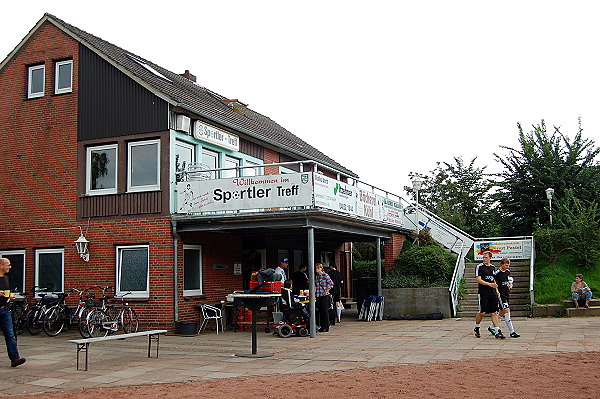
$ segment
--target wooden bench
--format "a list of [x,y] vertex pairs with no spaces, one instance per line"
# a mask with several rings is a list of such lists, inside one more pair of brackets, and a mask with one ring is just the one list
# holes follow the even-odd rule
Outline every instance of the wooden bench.
[[89,344],[98,342],[102,342],[116,340],[123,340],[128,338],[144,336],[148,336],[148,357],[151,358],[151,347],[152,341],[156,341],[156,356],[158,359],[159,341],[160,334],[165,334],[168,330],[151,330],[141,332],[111,335],[104,337],[71,340],[67,341],[77,344],[77,370],[80,370],[79,365],[79,359],[81,350],[85,352],[85,367],[84,371],[88,371],[88,352]]

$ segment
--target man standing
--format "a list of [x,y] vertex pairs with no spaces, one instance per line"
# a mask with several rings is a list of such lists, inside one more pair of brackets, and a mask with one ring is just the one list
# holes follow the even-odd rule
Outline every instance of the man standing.
[[10,310],[8,308],[8,301],[10,297],[10,288],[8,276],[5,275],[10,271],[11,267],[10,260],[6,258],[0,258],[0,327],[3,331],[5,339],[9,357],[11,361],[11,367],[16,367],[26,362],[26,359],[19,356],[12,318]]
[[315,303],[318,314],[317,320],[319,320],[319,332],[329,332],[329,319],[330,297],[329,292],[333,286],[333,282],[327,273],[324,273],[324,266],[319,262],[315,267]]
[[[494,277],[494,267],[491,263],[492,253],[486,250],[482,255],[484,261],[476,267],[476,280],[478,284],[479,312],[476,316],[474,331],[475,337],[480,338],[480,324],[484,315],[488,313],[491,315],[494,328],[493,331],[497,339],[504,339],[505,337],[502,333],[498,324],[498,311],[499,309],[497,285]],[[489,332],[492,332],[491,327]]]
[[331,309],[330,318],[331,324],[334,325],[336,321],[339,322],[341,321],[341,286],[343,283],[342,275],[336,268],[335,263],[330,263],[327,273],[330,277],[334,285],[331,290],[332,298],[334,305],[333,309]]
[[309,280],[306,272],[307,270],[307,265],[301,265],[298,271],[294,272],[291,277],[293,283],[292,286],[292,291],[294,295],[299,295],[301,290],[306,290],[309,288],[308,285]]
[[280,274],[281,276],[281,281],[283,282],[288,279],[287,278],[285,270],[288,266],[289,262],[288,258],[285,258],[281,259],[280,264],[279,266],[275,268],[275,273]]

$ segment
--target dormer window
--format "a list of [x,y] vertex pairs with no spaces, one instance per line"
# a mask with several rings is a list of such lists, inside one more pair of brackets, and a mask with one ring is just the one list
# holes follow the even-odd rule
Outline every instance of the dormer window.
[[28,67],[28,89],[27,98],[35,98],[44,96],[45,82],[45,68],[44,64],[40,64],[42,65],[37,65]]
[[58,94],[72,92],[72,86],[73,64],[72,60],[66,60],[64,61],[56,62],[55,67],[55,94]]

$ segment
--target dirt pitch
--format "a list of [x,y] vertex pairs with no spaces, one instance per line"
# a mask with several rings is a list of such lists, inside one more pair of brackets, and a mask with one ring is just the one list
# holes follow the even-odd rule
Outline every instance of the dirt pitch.
[[473,360],[348,370],[318,373],[290,374],[265,377],[224,379],[196,382],[134,386],[57,392],[13,397],[18,398],[68,399],[81,397],[142,398],[176,398],[180,399],[195,398],[329,398],[357,399],[378,398],[458,398],[505,397],[516,398],[566,398],[591,399],[600,397],[600,352],[572,352],[524,357]]

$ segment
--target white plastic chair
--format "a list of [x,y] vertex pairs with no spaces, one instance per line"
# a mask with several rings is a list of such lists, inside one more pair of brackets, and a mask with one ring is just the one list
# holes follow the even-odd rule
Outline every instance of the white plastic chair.
[[215,320],[216,326],[216,331],[218,335],[219,329],[219,324],[221,327],[221,331],[224,332],[223,324],[222,313],[221,309],[211,305],[203,304],[200,306],[203,318],[203,319],[199,333],[203,331],[207,325],[210,320]]

